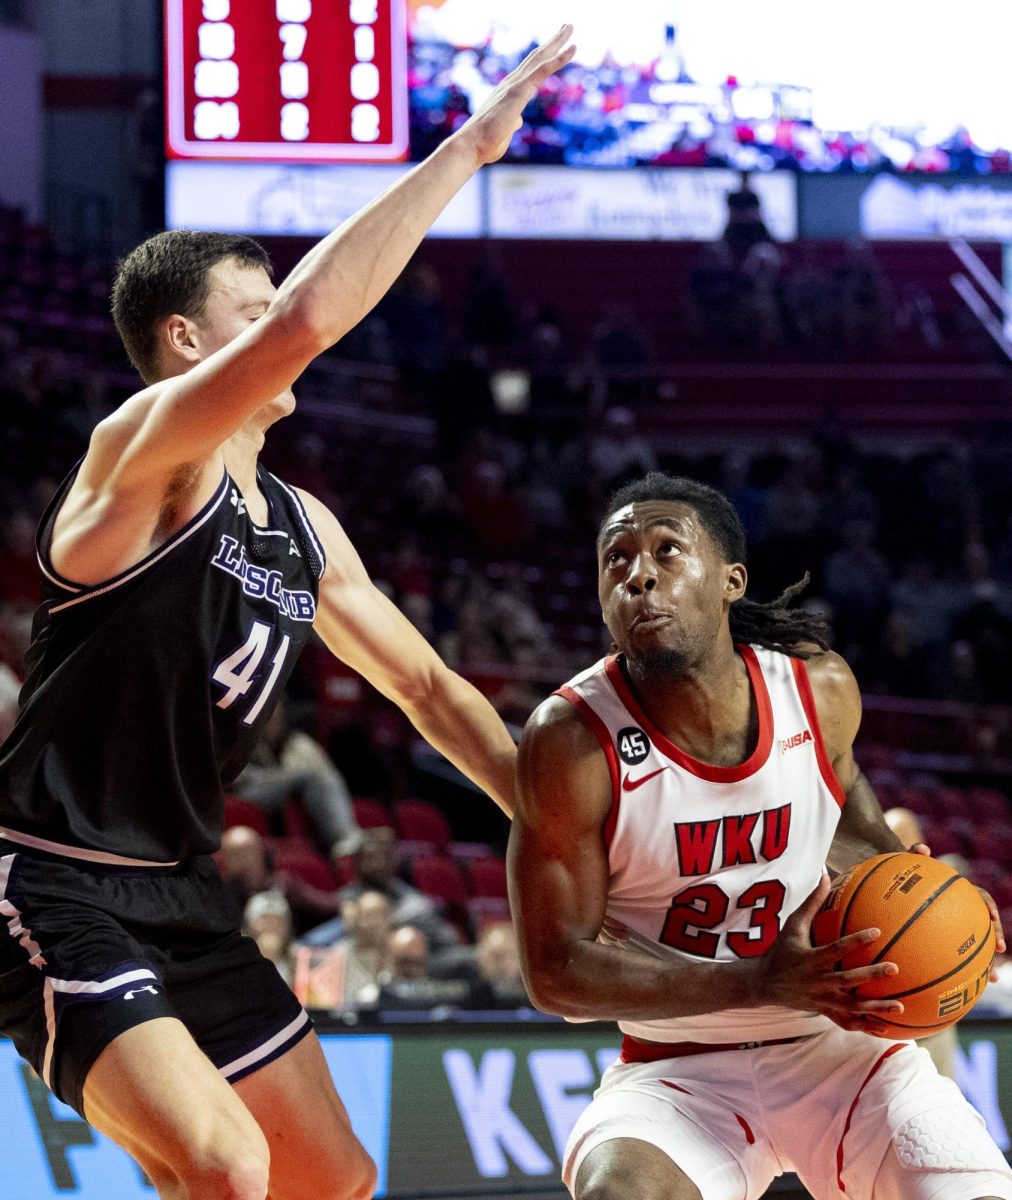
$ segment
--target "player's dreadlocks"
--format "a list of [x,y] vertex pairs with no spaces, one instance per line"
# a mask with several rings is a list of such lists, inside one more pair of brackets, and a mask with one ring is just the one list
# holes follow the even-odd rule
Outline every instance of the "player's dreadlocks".
[[[728,499],[716,489],[688,478],[668,475],[661,472],[653,472],[622,487],[611,497],[601,529],[615,512],[630,504],[651,500],[667,500],[685,503],[696,511],[704,527],[723,554],[726,562],[746,563],[747,553],[745,532],[737,513]],[[809,657],[812,652],[797,648],[804,643],[812,643],[824,650],[829,650],[829,628],[824,620],[802,609],[791,607],[791,603],[811,580],[807,571],[803,578],[788,587],[776,598],[764,604],[744,597],[733,603],[729,613],[730,631],[734,642],[755,644],[800,658]]]

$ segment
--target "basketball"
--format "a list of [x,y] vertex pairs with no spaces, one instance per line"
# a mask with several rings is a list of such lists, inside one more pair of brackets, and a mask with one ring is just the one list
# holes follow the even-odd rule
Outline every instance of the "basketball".
[[840,964],[845,970],[883,961],[895,962],[899,974],[861,984],[857,992],[867,998],[901,1000],[905,1010],[899,1014],[877,1014],[875,1019],[885,1027],[877,1036],[916,1039],[942,1030],[965,1016],[984,993],[995,951],[995,936],[987,907],[974,885],[952,868],[935,859],[906,851],[875,856],[857,865],[839,877],[812,925],[813,944],[822,945],[867,928],[880,928],[881,937],[849,953]]

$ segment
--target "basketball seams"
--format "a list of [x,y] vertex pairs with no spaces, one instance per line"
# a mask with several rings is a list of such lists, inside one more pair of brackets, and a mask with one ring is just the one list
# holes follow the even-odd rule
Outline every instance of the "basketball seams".
[[964,876],[955,874],[935,889],[910,916],[880,951],[870,961],[872,965],[882,961],[883,957],[936,900],[945,891]]
[[989,936],[993,930],[989,922],[988,928],[976,950],[967,958],[945,974],[920,986],[903,991],[875,997],[877,999],[900,999],[914,995],[937,986],[966,968],[994,939]]
[[894,858],[899,856],[902,852],[898,851],[883,859],[857,883],[847,901],[839,922],[837,938],[845,936],[847,922],[850,912],[857,897],[865,885],[878,871]]

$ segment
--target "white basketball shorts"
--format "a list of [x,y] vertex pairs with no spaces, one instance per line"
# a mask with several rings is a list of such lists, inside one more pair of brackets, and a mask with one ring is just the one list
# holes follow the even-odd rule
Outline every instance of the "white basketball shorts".
[[908,1042],[894,1042],[836,1028],[790,1043],[714,1052],[650,1063],[613,1065],[573,1130],[566,1150],[563,1179],[573,1195],[580,1168],[589,1151],[615,1138],[628,1138],[650,1143],[666,1153],[696,1185],[704,1200],[759,1200],[776,1176],[793,1169],[815,1200],[968,1200],[991,1196],[1012,1200],[1012,1172],[979,1117],[952,1081],[938,1074],[927,1052]]

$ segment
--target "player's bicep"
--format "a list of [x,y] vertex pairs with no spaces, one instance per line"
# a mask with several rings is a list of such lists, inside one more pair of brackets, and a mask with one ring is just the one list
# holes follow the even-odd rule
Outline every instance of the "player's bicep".
[[508,850],[511,907],[517,924],[525,968],[530,982],[564,968],[570,952],[577,942],[596,938],[604,919],[608,886],[608,864],[602,830],[611,804],[611,780],[603,754],[595,739],[564,699],[547,701],[531,719],[521,741],[518,762],[517,799]]

